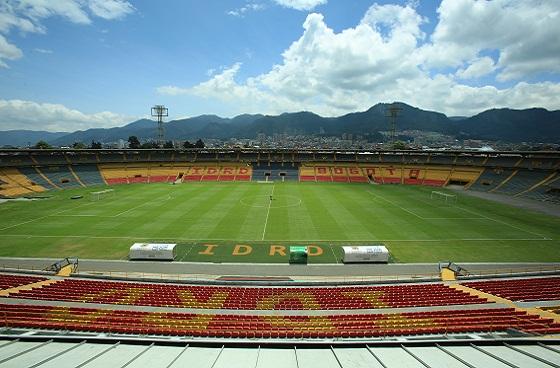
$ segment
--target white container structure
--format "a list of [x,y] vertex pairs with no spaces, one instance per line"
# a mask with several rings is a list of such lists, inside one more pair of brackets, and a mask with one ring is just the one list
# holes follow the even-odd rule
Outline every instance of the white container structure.
[[156,243],[135,243],[130,247],[129,256],[129,260],[152,260],[173,261],[176,256],[176,244]]
[[343,246],[343,263],[388,263],[389,259],[389,252],[384,245],[369,245],[367,246]]

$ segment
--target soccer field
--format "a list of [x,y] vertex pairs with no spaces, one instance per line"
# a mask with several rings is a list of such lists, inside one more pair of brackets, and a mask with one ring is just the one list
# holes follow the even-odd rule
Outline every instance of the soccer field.
[[[171,242],[180,244],[177,260],[220,262],[287,262],[287,248],[291,245],[314,245],[310,249],[310,263],[340,263],[341,245],[383,243],[389,247],[393,262],[432,262],[451,260],[459,262],[560,261],[560,220],[556,218],[456,193],[458,203],[447,203],[429,198],[432,188],[414,186],[317,183],[186,183],[181,185],[161,184],[142,184],[115,186],[113,197],[93,201],[89,193],[101,189],[87,188],[49,193],[52,198],[30,201],[16,201],[0,204],[0,256],[47,257],[77,256],[83,258],[126,259],[130,245],[135,242]],[[83,199],[71,200],[70,196],[83,194]]]

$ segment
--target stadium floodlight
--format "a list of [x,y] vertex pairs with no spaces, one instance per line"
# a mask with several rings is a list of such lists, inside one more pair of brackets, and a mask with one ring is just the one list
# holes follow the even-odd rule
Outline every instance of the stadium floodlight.
[[155,106],[151,108],[151,116],[153,117],[157,117],[158,128],[157,129],[157,140],[160,145],[164,145],[164,136],[163,117],[167,117],[168,115],[168,108],[162,105],[155,105]]
[[391,143],[394,145],[396,138],[396,127],[397,117],[399,113],[402,109],[401,107],[398,107],[396,103],[392,103],[386,111],[386,117],[389,117],[391,121]]

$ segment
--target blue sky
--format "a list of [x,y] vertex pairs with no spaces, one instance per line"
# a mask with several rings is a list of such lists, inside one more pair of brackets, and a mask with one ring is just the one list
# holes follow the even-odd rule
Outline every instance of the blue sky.
[[472,0],[414,1],[318,0],[176,0],[156,1],[94,0],[5,0],[0,5],[0,130],[27,129],[55,131],[117,126],[147,115],[153,103],[169,106],[171,118],[210,114],[233,116],[242,113],[278,113],[286,111],[310,110],[325,116],[333,116],[366,109],[378,102],[402,101],[422,108],[441,111],[450,115],[470,115],[492,107],[525,108],[535,106],[560,109],[560,18],[558,0],[539,1],[497,0],[491,2]]

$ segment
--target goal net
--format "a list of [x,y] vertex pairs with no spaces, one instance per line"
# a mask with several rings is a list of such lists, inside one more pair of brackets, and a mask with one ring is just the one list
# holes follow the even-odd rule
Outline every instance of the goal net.
[[97,201],[114,196],[114,190],[112,189],[107,189],[105,190],[93,192],[90,193],[90,200],[93,201]]
[[451,205],[457,203],[457,195],[453,194],[446,193],[438,191],[432,191],[430,197],[431,200]]

